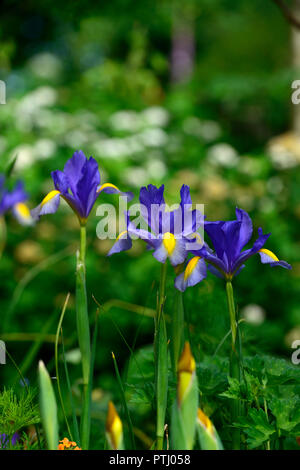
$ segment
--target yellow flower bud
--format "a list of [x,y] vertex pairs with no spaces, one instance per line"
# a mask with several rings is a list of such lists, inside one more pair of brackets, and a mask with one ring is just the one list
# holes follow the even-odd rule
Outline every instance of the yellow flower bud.
[[213,436],[214,434],[214,428],[213,424],[207,415],[199,408],[198,409],[197,414],[197,418],[199,423],[209,434]]
[[182,353],[179,359],[178,366],[178,384],[177,393],[178,401],[179,405],[180,405],[184,397],[191,387],[192,381],[194,377],[196,365],[194,357],[192,355],[190,346],[189,342],[185,342],[184,348]]
[[106,432],[109,443],[114,450],[120,449],[122,447],[123,437],[123,427],[122,422],[119,416],[113,403],[110,401],[108,405],[108,412],[106,422]]

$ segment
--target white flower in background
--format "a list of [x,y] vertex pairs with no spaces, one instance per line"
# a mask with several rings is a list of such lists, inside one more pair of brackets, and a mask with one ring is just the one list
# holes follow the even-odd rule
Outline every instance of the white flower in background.
[[47,159],[53,156],[54,156],[56,149],[57,148],[56,143],[49,139],[39,139],[35,144],[33,149],[34,153],[35,154],[37,159]]
[[30,131],[34,125],[40,126],[41,114],[44,108],[53,106],[57,100],[57,93],[55,89],[47,86],[43,86],[25,95],[19,102],[15,109],[16,125],[17,128],[22,131]]
[[36,161],[51,158],[55,153],[57,148],[56,143],[49,139],[40,139],[33,145],[24,144],[14,148],[11,153],[12,156],[16,155],[17,157],[15,167],[16,171],[21,171],[26,168],[34,164]]
[[24,144],[14,148],[11,153],[11,157],[17,155],[17,159],[15,165],[15,169],[16,171],[20,171],[29,166],[33,165],[35,162],[36,158],[36,154],[34,149],[32,145]]
[[280,144],[275,143],[272,145],[270,145],[269,149],[268,149],[271,160],[275,168],[279,170],[292,168],[297,166],[299,163],[296,156],[291,152],[283,146]]
[[124,138],[123,140],[126,145],[128,149],[128,154],[131,155],[137,154],[143,152],[145,148],[141,141],[140,140],[138,135],[135,135]]
[[300,138],[295,132],[291,131],[282,134],[278,136],[272,138],[268,143],[267,150],[270,156],[272,162],[275,168],[282,170],[292,168],[298,165],[300,161]]
[[210,147],[207,153],[207,157],[210,162],[217,165],[230,168],[236,166],[239,160],[238,154],[236,150],[230,145],[226,143],[219,143]]
[[252,324],[259,325],[263,323],[265,319],[266,313],[264,309],[260,306],[256,304],[249,304],[242,309],[241,314],[242,318],[244,318],[247,322]]
[[87,133],[82,131],[78,129],[74,129],[66,133],[63,139],[66,145],[72,148],[80,148],[82,147],[89,142],[89,137]]
[[141,112],[142,119],[143,119],[146,125],[157,127],[163,127],[167,125],[169,121],[169,114],[167,110],[161,107],[155,106],[148,108]]
[[47,79],[51,80],[56,79],[61,75],[62,71],[62,63],[60,59],[56,56],[48,52],[47,52],[37,54],[30,58],[28,62],[28,66],[33,74],[38,77]]
[[111,127],[115,130],[133,132],[135,132],[140,129],[141,125],[141,120],[137,112],[129,110],[125,110],[114,113],[110,118],[109,121]]
[[145,167],[147,173],[149,177],[155,180],[161,180],[166,176],[167,170],[166,165],[160,160],[156,159],[152,159],[147,162]]
[[192,135],[203,139],[208,142],[213,141],[217,139],[221,136],[221,129],[220,125],[216,122],[211,120],[201,120],[194,116],[190,116],[184,120],[183,125],[183,129],[186,134]]
[[139,135],[141,141],[145,146],[150,147],[161,147],[166,145],[168,141],[168,137],[166,133],[166,132],[159,128],[154,128],[150,129],[146,129],[142,132]]
[[129,168],[124,170],[123,174],[124,182],[132,186],[132,187],[136,187],[138,188],[141,186],[146,185],[149,178],[149,176],[145,168],[139,167],[131,167]]
[[94,152],[103,158],[118,159],[129,157],[131,153],[129,147],[126,143],[125,139],[120,139],[114,138],[111,139],[107,138],[94,143],[93,148]]

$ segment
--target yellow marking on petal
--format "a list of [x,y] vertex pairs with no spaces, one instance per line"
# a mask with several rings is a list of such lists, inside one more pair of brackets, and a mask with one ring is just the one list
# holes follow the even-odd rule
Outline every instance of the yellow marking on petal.
[[190,277],[194,270],[200,258],[199,256],[196,256],[191,259],[190,260],[187,265],[184,274],[184,279],[185,281]]
[[122,440],[123,434],[123,427],[122,422],[119,416],[113,403],[110,401],[108,405],[108,411],[106,423],[106,430],[108,434],[114,449],[118,449],[120,446]]
[[174,251],[176,244],[176,240],[174,234],[170,233],[171,232],[166,232],[163,236],[163,245],[165,248],[168,254],[168,256],[171,256]]
[[16,211],[20,214],[23,218],[28,219],[31,217],[30,211],[26,204],[19,202],[21,203],[17,203],[15,206]]
[[60,191],[56,190],[52,190],[52,191],[48,193],[42,201],[41,204],[41,206],[44,206],[46,204],[56,196],[56,195],[61,194]]
[[100,186],[101,187],[97,189],[97,193],[101,192],[103,189],[110,188],[114,189],[118,191],[119,191],[119,188],[113,184],[109,183],[104,183],[104,184]]
[[214,432],[214,428],[212,423],[208,416],[199,408],[198,407],[197,416],[198,420],[203,427],[211,434],[215,433]]
[[128,231],[126,230],[124,231],[122,231],[118,236],[116,240],[117,241],[124,235],[128,233]]
[[263,248],[264,249],[260,249],[259,252],[264,254],[270,257],[275,261],[279,261],[279,260],[275,254],[271,251],[267,249]]
[[203,240],[199,233],[197,232],[195,232],[191,234],[190,237],[192,239],[196,239],[197,241],[203,245]]

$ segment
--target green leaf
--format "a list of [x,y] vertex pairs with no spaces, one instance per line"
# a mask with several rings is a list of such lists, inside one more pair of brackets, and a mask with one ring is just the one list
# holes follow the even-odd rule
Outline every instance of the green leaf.
[[270,440],[271,436],[276,434],[276,429],[274,423],[269,423],[266,416],[265,412],[261,409],[258,410],[253,408],[249,410],[247,417],[241,417],[237,423],[234,423],[234,426],[239,427],[243,429],[247,436],[247,442],[250,449],[253,449],[261,446]]
[[288,433],[294,432],[295,436],[299,435],[300,429],[300,398],[294,395],[289,398],[282,398],[274,397],[269,403],[269,407],[276,420],[277,428]]
[[57,450],[59,438],[58,430],[57,409],[56,399],[55,396],[50,377],[46,368],[42,360],[39,363],[39,376],[40,398],[40,409],[42,422],[46,439],[47,445],[48,450]]

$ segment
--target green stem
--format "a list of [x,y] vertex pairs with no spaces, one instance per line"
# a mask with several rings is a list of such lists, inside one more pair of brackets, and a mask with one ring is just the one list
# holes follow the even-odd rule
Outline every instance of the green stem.
[[83,377],[83,401],[82,414],[80,426],[81,442],[82,449],[88,449],[89,445],[90,429],[90,418],[91,394],[89,389],[91,357],[91,352],[90,335],[86,287],[86,268],[85,264],[86,246],[86,227],[82,225],[80,228],[80,250],[77,256],[76,283],[76,307],[77,327],[79,347],[81,352],[82,369]]
[[155,321],[154,351],[155,361],[155,388],[157,417],[156,424],[156,450],[162,450],[163,448],[165,418],[167,403],[168,377],[168,362],[167,339],[166,326],[163,312],[165,299],[165,290],[167,265],[165,262],[161,267],[159,296],[157,306]]
[[172,363],[173,373],[175,378],[177,378],[177,368],[179,357],[183,347],[184,339],[184,314],[183,297],[183,293],[178,290],[175,290],[174,303],[174,309],[172,313],[171,320],[171,343]]
[[[237,320],[236,315],[232,285],[230,281],[226,281],[226,288],[228,307],[230,318],[231,329],[232,343],[232,347],[230,357],[230,376],[235,379],[240,383],[242,375],[242,367],[241,344],[241,339]],[[232,423],[236,422],[241,414],[241,404],[240,400],[233,400],[232,405]],[[240,430],[235,428],[234,427],[232,434],[232,445],[234,450],[240,449]]]

